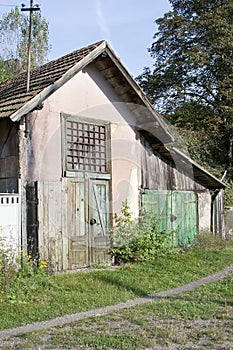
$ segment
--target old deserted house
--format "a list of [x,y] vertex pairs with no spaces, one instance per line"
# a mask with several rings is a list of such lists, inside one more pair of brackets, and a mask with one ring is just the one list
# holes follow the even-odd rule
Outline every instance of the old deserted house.
[[222,206],[222,189],[226,186],[174,146],[175,136],[163,118],[157,113],[109,45],[104,40],[48,63],[31,71],[30,92],[26,92],[27,74],[22,74],[0,86],[0,226],[2,234],[12,245],[15,250],[28,247],[45,259],[49,259],[56,270],[66,270],[98,263],[105,263],[109,260],[108,251],[110,240],[108,228],[112,223],[112,214],[120,211],[123,201],[128,200],[135,218],[145,208],[162,217],[164,228],[176,229],[178,241],[184,244],[193,240],[198,230],[204,228],[211,229],[216,232],[223,229]]

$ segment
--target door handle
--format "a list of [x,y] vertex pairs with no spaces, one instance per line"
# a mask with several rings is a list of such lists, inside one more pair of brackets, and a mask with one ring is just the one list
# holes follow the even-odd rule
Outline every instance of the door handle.
[[177,220],[177,216],[173,214],[171,214],[170,217],[170,221],[173,222]]
[[92,225],[96,224],[96,219],[91,219],[90,221],[90,225]]

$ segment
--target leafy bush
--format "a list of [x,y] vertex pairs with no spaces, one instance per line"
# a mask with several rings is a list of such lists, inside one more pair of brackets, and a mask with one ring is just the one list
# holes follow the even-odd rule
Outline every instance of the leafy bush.
[[112,231],[113,243],[113,248],[110,249],[110,253],[114,258],[116,264],[138,262],[148,262],[154,260],[159,256],[167,254],[173,251],[173,233],[165,231],[160,232],[158,220],[151,213],[145,213],[136,220],[132,220],[132,216],[129,210],[129,206],[127,201],[123,203],[122,214],[121,216],[116,216],[115,219],[116,225]]
[[229,180],[231,181],[228,181],[227,188],[225,188],[224,193],[224,197],[225,207],[233,207],[233,180]]

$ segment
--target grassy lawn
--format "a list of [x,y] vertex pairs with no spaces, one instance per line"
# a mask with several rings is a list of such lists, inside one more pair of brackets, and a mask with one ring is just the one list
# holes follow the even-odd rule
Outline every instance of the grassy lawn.
[[[81,272],[73,274],[45,276],[44,278],[33,276],[33,278],[29,278],[14,290],[3,293],[0,299],[0,329],[4,329],[39,321],[45,320],[64,315],[89,310],[108,305],[116,304],[120,302],[139,297],[185,284],[217,271],[233,263],[233,247],[232,243],[221,243],[219,246],[208,244],[208,249],[203,246],[181,253],[174,254],[160,258],[152,264],[136,264],[119,267],[113,270],[104,269],[87,272]],[[166,301],[161,301],[161,303],[166,303]]]
[[148,304],[144,304],[133,308],[121,310],[102,317],[94,317],[65,326],[20,336],[2,343],[1,349],[5,350],[16,349],[64,349],[103,349],[107,350],[116,349],[167,349],[223,349],[228,350],[232,349],[233,343],[232,331],[233,323],[233,279],[229,277],[219,282],[206,285],[199,288],[192,292],[184,293],[173,298],[156,300]]

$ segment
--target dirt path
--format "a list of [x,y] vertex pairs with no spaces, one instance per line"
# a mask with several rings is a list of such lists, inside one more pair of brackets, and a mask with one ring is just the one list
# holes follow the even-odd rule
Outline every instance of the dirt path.
[[223,279],[228,276],[233,275],[233,264],[223,270],[198,280],[182,286],[168,290],[149,295],[146,297],[129,300],[115,305],[103,307],[97,309],[64,316],[53,319],[48,321],[38,322],[31,324],[15,328],[0,331],[0,340],[2,340],[10,337],[33,332],[35,331],[44,330],[54,327],[66,325],[70,323],[85,319],[86,318],[105,315],[111,312],[133,307],[142,304],[151,302],[158,298],[164,298],[172,296],[179,294],[183,292],[191,291],[200,286]]

